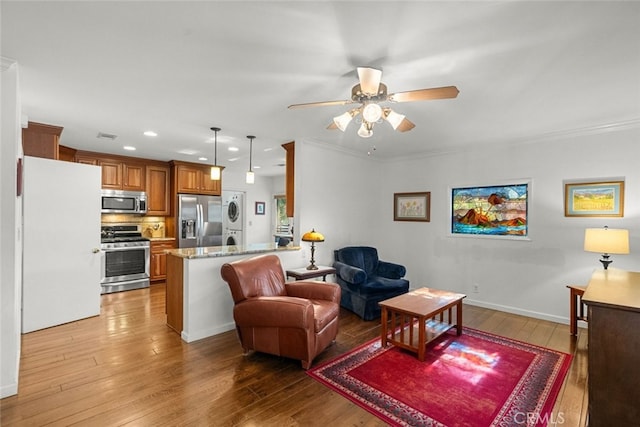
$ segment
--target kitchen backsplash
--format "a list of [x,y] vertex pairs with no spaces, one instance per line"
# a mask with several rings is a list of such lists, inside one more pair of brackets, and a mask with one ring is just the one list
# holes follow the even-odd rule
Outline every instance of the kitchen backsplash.
[[144,237],[153,238],[160,238],[165,237],[165,217],[140,216],[127,214],[101,214],[101,225],[130,225],[134,224],[140,226],[140,230]]

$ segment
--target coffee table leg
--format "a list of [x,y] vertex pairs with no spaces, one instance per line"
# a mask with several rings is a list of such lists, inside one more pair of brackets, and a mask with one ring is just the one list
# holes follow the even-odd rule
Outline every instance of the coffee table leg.
[[457,331],[457,335],[460,336],[462,333],[462,300],[461,300],[456,304],[457,323],[456,327]]
[[387,309],[384,307],[382,307],[381,312],[381,344],[383,348],[386,347],[387,343],[387,324],[388,318]]
[[425,357],[426,347],[426,318],[422,317],[418,317],[419,325],[418,349],[418,357],[419,361],[424,361]]

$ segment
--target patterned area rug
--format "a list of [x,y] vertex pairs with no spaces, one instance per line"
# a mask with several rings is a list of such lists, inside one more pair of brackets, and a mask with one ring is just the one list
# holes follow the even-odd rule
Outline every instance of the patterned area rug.
[[453,330],[428,345],[425,361],[421,363],[415,355],[393,346],[380,347],[380,339],[375,339],[343,355],[309,370],[309,375],[372,413],[391,425],[406,426],[545,426],[552,418],[551,411],[571,362],[572,355],[513,340],[465,327],[461,336],[456,336]]

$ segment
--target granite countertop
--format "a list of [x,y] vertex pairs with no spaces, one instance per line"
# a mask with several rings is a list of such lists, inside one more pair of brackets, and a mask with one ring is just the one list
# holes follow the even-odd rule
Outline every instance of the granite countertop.
[[166,250],[165,253],[183,258],[190,259],[231,256],[236,255],[266,253],[271,252],[300,250],[300,246],[293,246],[279,247],[275,243],[264,243],[244,245],[228,246],[199,247],[195,248],[183,248]]

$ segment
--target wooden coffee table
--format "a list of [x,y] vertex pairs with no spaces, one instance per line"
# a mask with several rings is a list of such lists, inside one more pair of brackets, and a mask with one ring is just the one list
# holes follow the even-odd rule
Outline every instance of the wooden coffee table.
[[[381,340],[383,348],[389,343],[416,353],[420,361],[424,361],[426,348],[426,344],[454,327],[457,329],[457,336],[462,334],[462,301],[467,295],[429,288],[421,288],[399,296],[380,302],[381,312]],[[453,323],[452,311],[455,306],[456,313],[455,323]],[[448,315],[445,320],[445,311]]]

